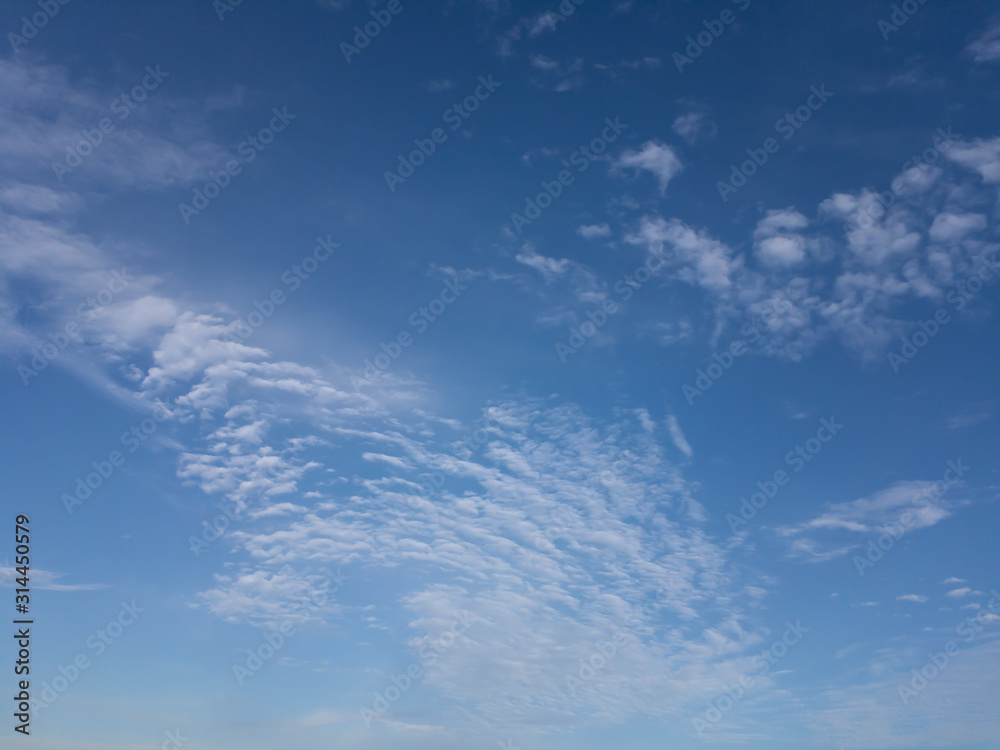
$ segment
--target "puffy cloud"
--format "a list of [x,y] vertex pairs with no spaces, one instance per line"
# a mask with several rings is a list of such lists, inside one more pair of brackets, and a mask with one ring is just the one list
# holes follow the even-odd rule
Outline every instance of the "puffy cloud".
[[527,244],[515,258],[517,262],[532,268],[540,273],[547,283],[562,275],[566,272],[570,264],[569,259],[555,259],[538,254],[532,247]]
[[980,214],[962,213],[955,213],[946,211],[937,215],[929,231],[930,238],[935,242],[943,244],[954,243],[966,238],[971,234],[985,230],[988,224],[986,216]]
[[685,282],[700,286],[715,292],[724,291],[732,285],[735,272],[742,267],[742,260],[733,257],[732,251],[724,244],[711,238],[707,233],[693,229],[678,219],[667,221],[659,217],[644,217],[638,231],[627,236],[626,240],[632,244],[645,245],[651,253],[661,257],[666,249],[672,251],[671,263],[677,270],[678,277]]
[[790,208],[783,210],[771,210],[758,224],[754,232],[756,257],[766,265],[783,267],[797,265],[806,259],[806,240],[796,232],[809,226],[808,220],[804,215]]
[[614,170],[619,171],[625,169],[634,169],[651,172],[657,179],[661,195],[665,194],[667,186],[684,168],[673,148],[655,140],[651,140],[643,144],[639,151],[629,150],[623,153],[614,163]]
[[611,234],[611,229],[606,222],[601,224],[587,225],[582,225],[577,229],[577,233],[585,239],[589,240],[598,238],[609,237]]
[[964,142],[956,144],[946,151],[946,157],[953,162],[978,172],[986,184],[1000,184],[1000,136],[989,140],[977,139],[970,142]]

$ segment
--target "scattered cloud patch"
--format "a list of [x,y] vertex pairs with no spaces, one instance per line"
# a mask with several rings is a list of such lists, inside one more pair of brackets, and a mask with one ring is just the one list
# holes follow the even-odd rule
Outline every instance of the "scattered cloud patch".
[[992,63],[1000,61],[1000,22],[994,24],[989,28],[979,37],[968,46],[967,50],[972,56],[975,61],[979,63]]
[[666,418],[668,428],[672,441],[679,451],[689,458],[693,457],[693,450],[687,440],[675,415],[668,415]]
[[590,240],[601,238],[605,238],[611,236],[611,231],[610,226],[606,223],[581,226],[577,230],[578,234],[585,239]]
[[672,130],[676,133],[687,143],[692,146],[701,141],[709,140],[717,135],[718,129],[716,125],[706,113],[694,111],[682,114],[677,117],[672,126]]
[[630,169],[649,172],[656,177],[661,195],[665,195],[667,187],[672,180],[684,169],[681,162],[673,148],[660,142],[654,140],[645,142],[638,151],[629,150],[622,154],[614,163],[614,169],[618,171]]

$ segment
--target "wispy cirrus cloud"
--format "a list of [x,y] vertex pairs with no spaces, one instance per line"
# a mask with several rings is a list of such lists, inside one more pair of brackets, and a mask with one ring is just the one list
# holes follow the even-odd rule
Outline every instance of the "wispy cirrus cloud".
[[992,63],[1000,61],[1000,23],[995,22],[980,36],[967,47],[967,52],[970,53],[975,61],[981,63]]
[[776,530],[778,535],[789,540],[791,557],[808,561],[819,562],[843,556],[854,548],[854,543],[846,545],[831,542],[832,538],[842,539],[845,534],[880,535],[889,526],[900,527],[900,518],[907,513],[909,521],[905,527],[908,532],[933,526],[951,516],[950,504],[943,500],[933,481],[904,481],[875,493],[870,497],[828,505],[825,512],[809,520],[797,524],[780,526]]
[[[109,588],[108,584],[92,583],[73,584],[67,583],[60,583],[60,579],[65,577],[64,573],[57,572],[36,568],[30,568],[30,587],[38,590],[71,592],[82,591],[91,591]],[[16,567],[0,567],[0,585],[9,588],[18,587],[17,578],[21,577]]]

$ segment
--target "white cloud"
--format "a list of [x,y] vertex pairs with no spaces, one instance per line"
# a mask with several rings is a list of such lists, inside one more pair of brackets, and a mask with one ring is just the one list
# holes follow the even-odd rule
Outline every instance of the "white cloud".
[[532,38],[539,36],[545,33],[550,33],[556,30],[560,18],[552,11],[546,11],[538,15],[538,16],[528,24],[528,36]]
[[942,584],[954,584],[965,583],[967,580],[955,577],[951,577],[944,580]]
[[0,190],[0,203],[9,211],[16,214],[62,214],[75,212],[82,204],[82,199],[77,195],[57,192],[47,187],[37,185],[11,184]]
[[[37,568],[30,568],[30,587],[38,590],[71,592],[72,591],[91,591],[109,588],[108,584],[67,584],[58,582],[65,574]],[[20,575],[15,567],[0,567],[0,586],[11,588],[18,587],[17,579]]]
[[665,194],[667,186],[683,169],[683,165],[672,147],[652,139],[643,144],[639,151],[629,150],[623,153],[616,161],[614,165],[615,170],[632,169],[648,171],[657,178],[661,195]]
[[517,262],[530,267],[539,272],[547,283],[562,275],[567,271],[570,261],[566,259],[556,259],[540,255],[531,247],[526,245],[515,258]]
[[680,280],[717,292],[724,291],[732,285],[733,274],[742,266],[741,260],[732,257],[733,253],[726,245],[711,238],[704,232],[693,229],[677,219],[667,221],[658,217],[644,217],[638,231],[627,236],[626,240],[632,244],[645,245],[651,253],[662,257],[665,249],[672,250],[672,265],[679,266],[677,273]]
[[678,116],[672,126],[672,130],[685,140],[689,145],[693,145],[700,141],[712,139],[717,133],[717,127],[704,112],[690,112]]
[[[594,430],[573,406],[553,409],[540,403],[511,403],[489,411],[507,431],[493,434],[479,457],[449,452],[429,441],[438,422],[425,415],[411,429],[392,418],[375,429],[360,426],[382,414],[369,397],[347,393],[317,371],[289,362],[274,362],[265,350],[237,343],[220,317],[185,309],[176,299],[143,295],[129,301],[135,314],[165,327],[159,334],[147,320],[136,324],[144,336],[133,336],[152,362],[141,386],[147,399],[155,392],[190,409],[202,447],[183,449],[178,458],[178,479],[233,502],[240,521],[225,539],[248,556],[235,572],[223,572],[199,600],[208,610],[227,620],[273,627],[312,587],[308,566],[342,562],[372,565],[428,565],[451,582],[413,591],[406,605],[419,616],[417,630],[428,627],[441,606],[472,609],[486,620],[454,663],[442,661],[426,678],[445,692],[487,708],[499,697],[506,716],[527,717],[541,699],[560,710],[580,710],[578,699],[565,693],[564,673],[588,654],[594,640],[623,629],[629,607],[655,594],[676,617],[696,621],[705,604],[722,597],[726,614],[684,639],[675,634],[651,638],[657,619],[639,619],[619,660],[621,670],[655,682],[678,703],[717,692],[743,669],[760,637],[743,621],[723,553],[694,526],[703,515],[676,469],[671,468],[642,420],[633,432],[622,426]],[[335,434],[339,443],[354,439],[356,481],[343,487],[325,480],[320,441],[310,430]],[[582,703],[597,721],[663,710],[638,688],[606,707],[595,695]],[[416,480],[438,469],[476,492],[441,490],[444,505],[420,498]],[[77,241],[55,250],[66,265],[96,266],[103,256]],[[563,274],[564,266],[526,250],[522,260],[544,272]],[[618,588],[589,578],[602,568],[626,576]],[[294,420],[300,425],[298,439],[274,440],[271,433]],[[543,658],[545,638],[556,638],[566,649]],[[483,583],[498,575],[502,585],[469,587],[469,577]],[[528,692],[518,676],[528,674],[538,679]],[[499,634],[521,633],[508,647]],[[557,546],[544,533],[554,529],[561,535]],[[557,611],[567,605],[586,617]],[[684,678],[674,676],[668,664],[680,667]]]
[[539,87],[561,92],[575,90],[581,88],[585,82],[582,72],[584,68],[584,61],[581,57],[564,62],[560,62],[541,54],[533,54],[530,58],[530,65],[541,73],[541,77],[532,79],[532,83]]
[[974,61],[982,63],[990,63],[1000,61],[1000,23],[995,23],[983,33],[983,34],[968,46],[967,51],[972,54]]
[[[0,108],[5,112],[5,128],[0,137],[0,155],[9,170],[27,184],[31,180],[44,184],[98,187],[103,190],[141,189],[186,186],[205,179],[208,170],[224,163],[232,155],[210,140],[207,122],[188,111],[180,116],[165,92],[156,91],[123,123],[112,113],[106,92],[92,91],[71,83],[66,70],[58,66],[0,60]],[[82,129],[94,129],[104,117],[112,118],[117,126],[71,173],[58,180],[51,164],[66,161],[67,149],[80,141]],[[43,199],[37,189],[32,199],[37,204]]]
[[808,218],[791,208],[783,210],[770,210],[758,224],[754,232],[755,242],[755,255],[764,264],[770,266],[784,267],[797,265],[806,259],[806,240],[797,232],[809,226]]
[[693,457],[693,451],[682,430],[677,419],[674,415],[668,415],[666,419],[671,438],[674,444],[678,449],[682,453],[689,458]]
[[929,232],[930,238],[935,242],[946,244],[952,243],[965,239],[968,235],[985,230],[988,224],[986,216],[980,214],[944,212],[936,216]]
[[[230,537],[249,562],[236,574],[218,575],[216,586],[201,597],[206,606],[223,618],[271,625],[282,616],[281,601],[296,602],[307,588],[299,568],[304,565],[350,565],[425,568],[436,576],[403,597],[414,648],[441,632],[456,612],[472,612],[474,622],[456,645],[427,671],[425,682],[453,698],[474,706],[483,717],[530,726],[541,705],[547,713],[572,713],[598,723],[622,721],[638,713],[659,714],[696,698],[708,699],[746,669],[762,637],[741,614],[746,596],[734,588],[725,553],[696,529],[700,513],[677,469],[667,462],[640,412],[633,422],[602,426],[591,421],[574,405],[547,406],[543,401],[511,401],[486,409],[486,438],[477,452],[463,447],[452,452],[412,430],[382,432],[379,466],[306,514],[294,514],[283,526],[242,527]],[[594,651],[594,644],[620,633],[624,639],[607,674],[613,697],[586,684],[571,694],[564,678]],[[447,481],[427,498],[414,481],[437,470]],[[690,625],[690,637],[660,624],[666,614]],[[652,597],[657,607],[633,622],[630,608]]]
[[[649,56],[632,60],[622,60],[617,63],[618,67],[634,70],[654,70],[662,67],[662,60],[657,57]],[[595,64],[595,67],[607,69],[606,65]]]
[[895,597],[897,601],[905,601],[917,603],[925,603],[928,601],[928,597],[924,595],[907,594]]
[[[951,515],[934,482],[926,481],[898,482],[889,488],[876,493],[870,498],[864,498],[849,502],[830,504],[823,514],[799,524],[782,526],[777,529],[778,534],[791,540],[790,556],[814,562],[842,556],[852,550],[853,546],[828,547],[828,541],[820,542],[814,535],[842,532],[877,536],[885,532],[886,527],[904,528],[909,532],[933,526]],[[900,519],[908,513],[908,522],[904,527]]]
[[427,82],[425,86],[428,92],[433,93],[440,93],[454,88],[454,82],[448,79],[442,79],[438,80],[432,80]]
[[652,329],[655,335],[657,342],[665,346],[669,346],[689,340],[694,336],[694,327],[689,319],[683,318],[676,321],[657,323],[653,324]]
[[906,639],[903,643],[885,648],[860,680],[825,690],[815,697],[824,707],[811,712],[806,724],[832,747],[892,748],[989,746],[1000,731],[1000,671],[1000,641],[966,644],[960,641],[961,653],[906,705],[900,698],[899,685],[909,686],[913,678],[912,669],[920,670],[927,662],[927,652],[940,650],[940,640]]
[[946,596],[954,598],[962,598],[974,592],[968,587],[961,587],[947,592]]
[[985,401],[971,405],[958,414],[949,419],[947,425],[947,429],[952,430],[957,430],[969,428],[988,421],[992,418],[997,408],[997,402],[993,401]]
[[945,152],[945,157],[956,163],[973,170],[980,174],[986,184],[1000,184],[1000,136],[989,140],[975,139],[970,142],[963,142],[955,144]]
[[757,257],[767,265],[780,266],[791,266],[801,263],[805,258],[804,242],[801,237],[793,236],[779,236],[759,240],[755,245]]
[[[214,575],[216,587],[199,595],[200,601],[214,614],[231,623],[250,623],[255,625],[276,628],[284,622],[299,623],[309,619],[317,619],[336,611],[335,591],[341,584],[342,578],[328,569],[298,573],[287,565],[275,572],[243,566],[238,574]],[[326,593],[326,597],[317,597],[318,592]]]
[[606,223],[601,224],[583,225],[577,228],[577,233],[585,239],[589,240],[598,238],[609,237],[611,234],[610,226]]
[[803,215],[792,207],[782,210],[769,210],[763,219],[759,221],[755,230],[755,236],[774,236],[783,232],[798,231],[809,227],[809,220]]

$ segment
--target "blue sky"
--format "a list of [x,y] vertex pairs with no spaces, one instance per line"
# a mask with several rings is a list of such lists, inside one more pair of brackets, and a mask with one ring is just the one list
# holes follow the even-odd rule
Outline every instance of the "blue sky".
[[[1000,167],[1000,20],[992,3],[647,2],[392,1],[94,3],[8,2],[0,12],[0,293],[5,518],[31,517],[32,735],[9,740],[48,750],[348,748],[994,748],[1000,736],[1000,577],[996,576]],[[14,547],[0,546],[6,592],[14,599]]]

